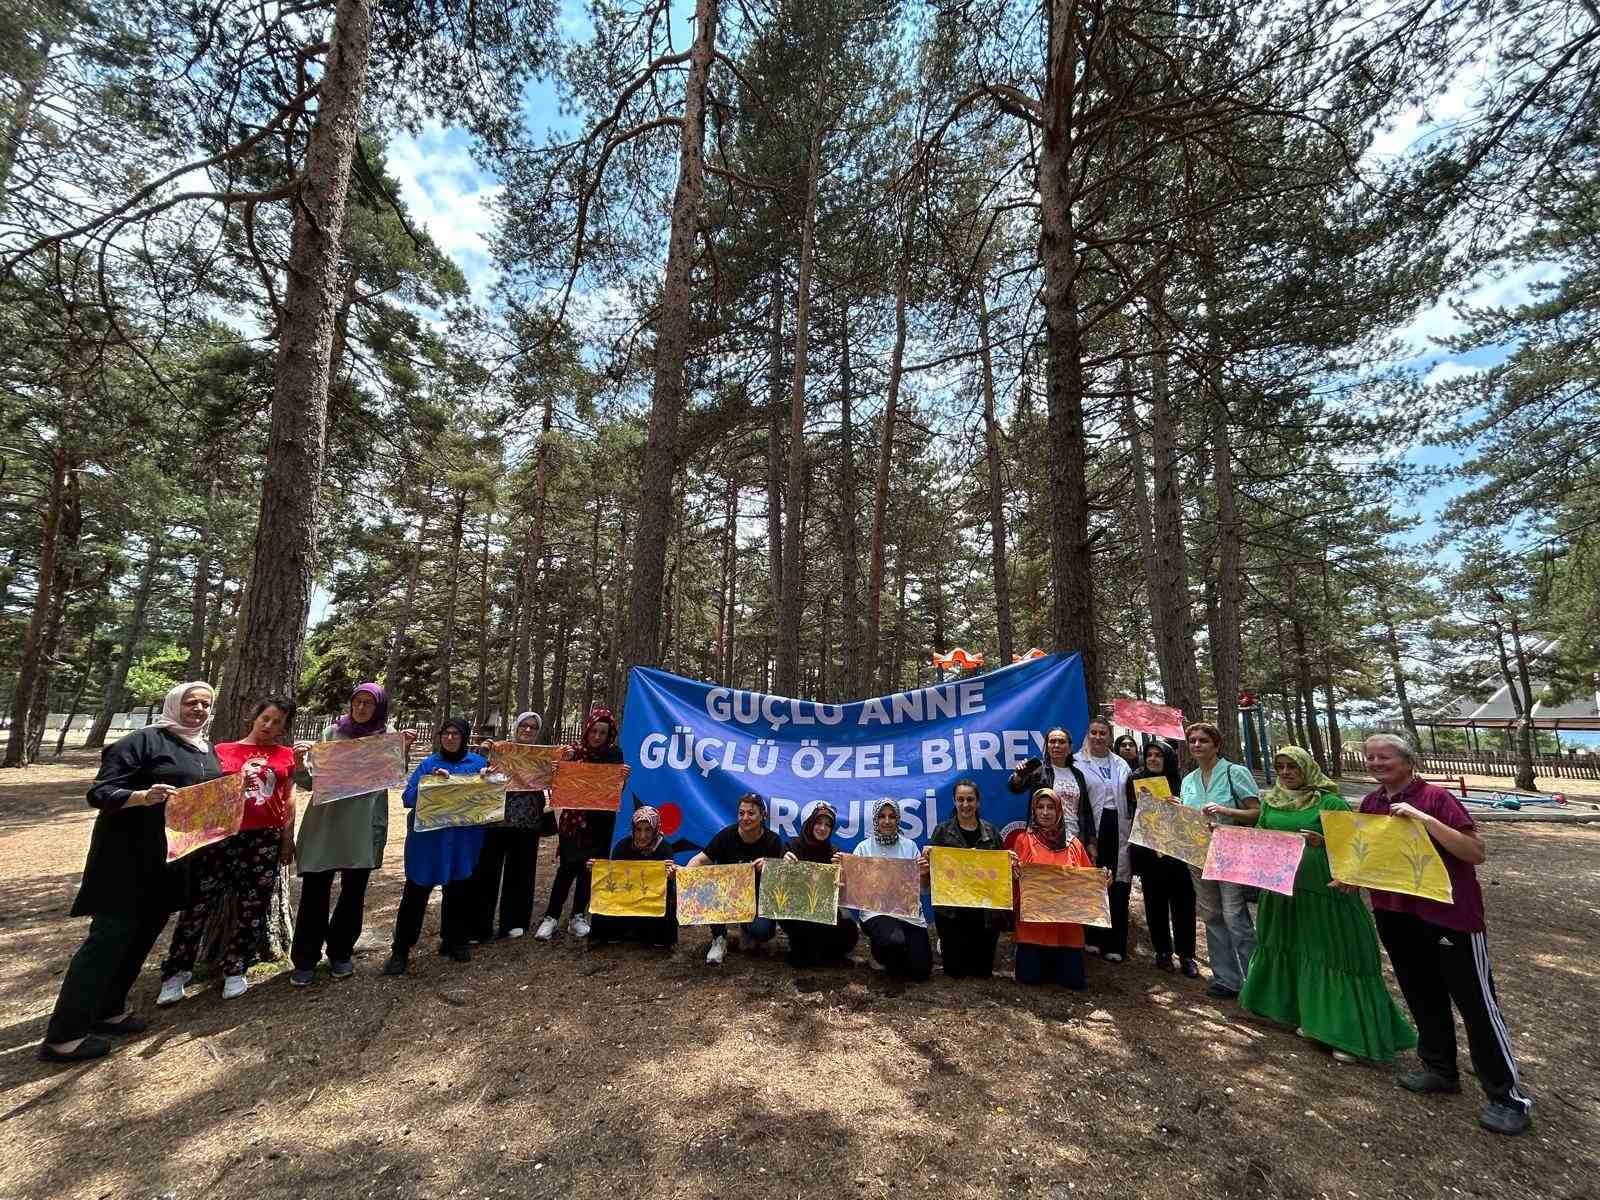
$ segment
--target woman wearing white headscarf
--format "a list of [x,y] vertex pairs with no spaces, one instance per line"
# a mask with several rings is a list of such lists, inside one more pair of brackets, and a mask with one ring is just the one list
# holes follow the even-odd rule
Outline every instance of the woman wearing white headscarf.
[[142,1032],[148,1025],[127,1007],[128,992],[172,913],[187,906],[191,898],[191,859],[166,862],[165,802],[172,791],[219,777],[224,772],[206,737],[215,693],[208,683],[197,681],[177,685],[167,694],[160,719],[103,749],[100,769],[86,799],[97,811],[81,884],[70,915],[92,917],[88,934],[68,965],[39,1055],[49,1061],[76,1061],[104,1056],[111,1048],[110,1038]]
[[[547,797],[545,791],[507,791],[504,823],[484,827],[485,839],[472,882],[476,906],[473,937],[482,942],[497,937],[521,938],[527,931],[533,914],[540,835]],[[538,745],[542,732],[542,719],[537,712],[519,713],[511,731],[516,744]],[[486,753],[492,752],[492,743],[479,747]]]

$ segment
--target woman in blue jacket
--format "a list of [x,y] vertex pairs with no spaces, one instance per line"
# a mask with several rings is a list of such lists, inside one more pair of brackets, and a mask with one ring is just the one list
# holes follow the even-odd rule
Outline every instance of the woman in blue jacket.
[[426,776],[445,777],[485,772],[489,766],[483,757],[467,750],[470,727],[465,719],[451,716],[440,729],[437,751],[422,760],[411,774],[401,798],[408,813],[404,856],[406,880],[397,915],[391,954],[381,971],[386,975],[402,975],[407,970],[410,953],[420,936],[423,919],[434,887],[442,886],[441,927],[441,953],[460,963],[470,961],[469,942],[473,901],[471,882],[485,838],[483,826],[466,826],[427,831],[415,830],[415,811],[419,782]]

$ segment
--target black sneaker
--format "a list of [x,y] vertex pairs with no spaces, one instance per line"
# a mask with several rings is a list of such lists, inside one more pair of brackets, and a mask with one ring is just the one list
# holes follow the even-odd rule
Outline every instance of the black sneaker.
[[1205,994],[1209,997],[1216,999],[1236,999],[1239,992],[1217,981],[1213,981],[1207,988]]
[[387,976],[399,976],[407,973],[408,965],[408,954],[403,952],[395,951],[389,957],[381,968],[381,974]]
[[1508,1136],[1517,1136],[1526,1132],[1531,1126],[1531,1118],[1527,1109],[1523,1106],[1498,1100],[1491,1100],[1481,1110],[1479,1120],[1481,1126],[1494,1132]]
[[465,963],[470,962],[472,958],[472,954],[469,946],[464,944],[456,947],[448,952],[448,957],[458,963]]
[[1194,959],[1190,958],[1181,959],[1181,967],[1183,975],[1188,978],[1197,979],[1201,977],[1200,969]]
[[1420,1069],[1402,1072],[1395,1076],[1395,1084],[1409,1091],[1422,1094],[1455,1094],[1461,1091],[1459,1079],[1453,1079],[1431,1069],[1425,1067]]
[[47,1044],[41,1044],[38,1049],[38,1057],[46,1062],[69,1063],[90,1060],[106,1056],[112,1048],[111,1042],[106,1038],[90,1034],[84,1037],[72,1051],[59,1051]]

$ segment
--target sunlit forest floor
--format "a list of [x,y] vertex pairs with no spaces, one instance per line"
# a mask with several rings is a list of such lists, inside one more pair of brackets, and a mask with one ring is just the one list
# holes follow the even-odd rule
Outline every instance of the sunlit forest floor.
[[[1592,1197],[1600,1169],[1600,1055],[1594,1036],[1600,896],[1600,826],[1491,826],[1483,872],[1497,982],[1536,1111],[1532,1134],[1509,1141],[1476,1128],[1477,1093],[1422,1099],[1394,1088],[1384,1068],[1339,1065],[1294,1035],[1203,997],[1203,985],[1153,971],[1136,898],[1133,962],[1115,966],[1091,960],[1088,994],[1019,989],[1010,978],[902,987],[863,966],[797,975],[776,956],[734,954],[720,971],[703,965],[704,930],[687,930],[675,954],[516,940],[485,947],[464,967],[419,951],[406,979],[378,976],[402,879],[397,837],[369,895],[367,928],[354,980],[294,991],[282,975],[258,981],[247,996],[224,1004],[214,986],[171,1010],[153,1008],[162,942],[134,991],[153,1028],[96,1065],[53,1067],[34,1058],[58,981],[85,923],[67,918],[92,819],[83,799],[94,757],[73,751],[65,761],[0,776],[0,1197],[496,1197],[991,1197],[998,1194],[1059,1197]],[[540,895],[552,874],[547,842]]]

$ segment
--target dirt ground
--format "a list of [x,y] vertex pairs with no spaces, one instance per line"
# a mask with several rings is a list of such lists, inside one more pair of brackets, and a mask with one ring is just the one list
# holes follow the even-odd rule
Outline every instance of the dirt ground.
[[1503,824],[1486,830],[1491,860],[1483,871],[1498,986],[1536,1109],[1533,1133],[1510,1141],[1476,1128],[1477,1093],[1423,1099],[1395,1089],[1385,1068],[1340,1065],[1293,1035],[1203,997],[1203,985],[1153,971],[1135,900],[1135,959],[1118,967],[1091,959],[1088,994],[1021,989],[1008,978],[902,987],[863,966],[797,976],[776,957],[734,954],[720,971],[702,964],[706,933],[689,929],[675,954],[516,940],[481,948],[467,966],[419,952],[406,979],[377,976],[401,882],[398,837],[368,897],[368,927],[354,980],[292,991],[284,975],[259,980],[246,997],[223,1004],[214,985],[174,1009],[154,1010],[157,950],[134,992],[153,1028],[98,1064],[59,1068],[33,1057],[61,974],[85,927],[66,916],[88,841],[90,756],[71,751],[65,761],[0,777],[0,1198],[378,1197],[721,1198],[1072,1196],[1357,1198],[1454,1196],[1571,1198],[1600,1196],[1600,1083],[1594,955],[1600,918],[1600,827]]

